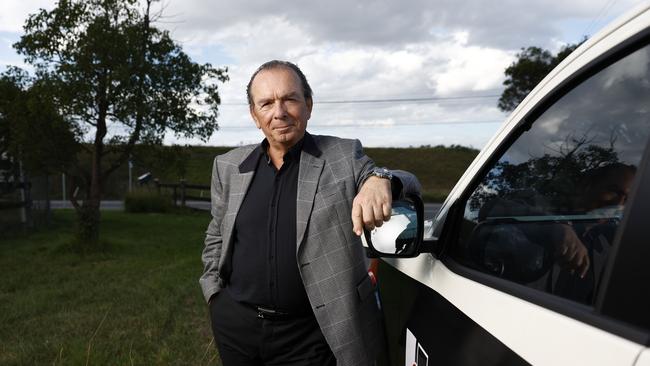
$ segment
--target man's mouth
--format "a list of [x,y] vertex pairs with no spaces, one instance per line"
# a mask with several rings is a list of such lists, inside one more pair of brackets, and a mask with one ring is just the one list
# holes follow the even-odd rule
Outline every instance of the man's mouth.
[[293,126],[289,125],[285,125],[287,126],[276,127],[273,129],[277,132],[285,132],[291,128]]

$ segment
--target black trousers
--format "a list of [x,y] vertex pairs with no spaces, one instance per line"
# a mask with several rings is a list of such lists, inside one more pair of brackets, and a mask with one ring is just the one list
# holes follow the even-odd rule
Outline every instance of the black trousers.
[[242,304],[233,299],[225,288],[210,301],[210,311],[213,334],[224,366],[271,366],[275,365],[292,366],[336,366],[335,358],[324,338],[313,314],[299,317],[290,317],[286,319],[267,319],[259,318],[256,309],[250,306]]

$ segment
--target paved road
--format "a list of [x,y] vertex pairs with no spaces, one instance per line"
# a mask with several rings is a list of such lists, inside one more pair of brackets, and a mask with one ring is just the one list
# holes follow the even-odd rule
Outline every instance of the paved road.
[[424,206],[424,219],[433,219],[440,209],[442,205],[442,203],[425,203]]
[[[122,200],[106,200],[101,202],[101,209],[108,210],[124,210],[124,205]],[[440,208],[442,204],[438,203],[425,203],[424,208],[424,218],[429,219],[433,218]],[[186,201],[187,206],[203,210],[210,210],[210,202],[202,201]],[[51,205],[52,209],[73,208],[69,201],[54,200],[56,201],[51,201]]]
[[[119,200],[103,200],[100,207],[104,210],[124,210],[124,205],[123,201]],[[202,201],[187,201],[186,204],[190,207],[205,210],[210,210],[210,202]],[[56,200],[51,202],[51,206],[53,209],[74,208],[69,201]]]
[[[119,200],[105,200],[101,202],[101,209],[108,210],[124,210],[124,205],[123,201]],[[51,207],[54,209],[73,208],[72,204],[68,201],[57,200],[53,200],[51,203]]]

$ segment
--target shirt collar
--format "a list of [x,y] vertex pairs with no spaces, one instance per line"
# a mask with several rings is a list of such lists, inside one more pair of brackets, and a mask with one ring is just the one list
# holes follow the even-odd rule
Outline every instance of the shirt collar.
[[[309,133],[305,132],[305,134],[301,140],[289,149],[285,156],[288,154],[290,159],[299,159],[301,152],[303,151],[317,157],[321,156],[321,152],[318,148],[313,138]],[[266,137],[248,156],[239,166],[240,173],[244,173],[254,171],[259,160],[262,157],[269,162],[266,152],[268,148],[269,144]]]
[[[286,152],[282,159],[286,162],[293,161],[298,161],[303,148],[305,138],[304,137],[300,140]],[[266,152],[268,151],[268,142],[266,139],[261,143],[264,147],[265,155],[266,160],[267,158],[267,163],[270,164],[270,158]]]

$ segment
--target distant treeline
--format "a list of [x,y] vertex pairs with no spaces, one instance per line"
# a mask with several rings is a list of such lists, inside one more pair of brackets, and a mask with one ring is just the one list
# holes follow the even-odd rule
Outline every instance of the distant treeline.
[[[404,148],[364,148],[365,152],[380,166],[409,171],[417,176],[423,187],[423,195],[426,201],[442,201],[477,154],[479,150],[455,145],[450,147],[438,146],[432,147],[428,146]],[[209,185],[214,156],[230,151],[234,147],[176,146],[143,146],[137,147],[133,155],[133,186],[138,187],[137,177],[148,172],[164,183],[178,182],[183,177],[188,183]],[[126,164],[112,175],[104,188],[106,199],[122,199],[128,188],[128,168]],[[61,178],[50,178],[52,199],[61,199]]]

